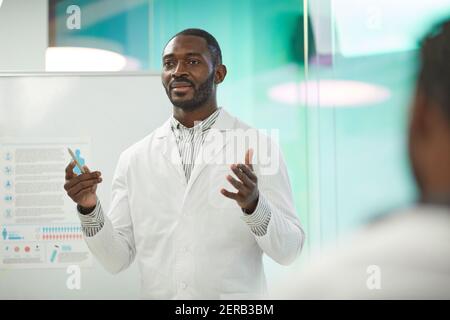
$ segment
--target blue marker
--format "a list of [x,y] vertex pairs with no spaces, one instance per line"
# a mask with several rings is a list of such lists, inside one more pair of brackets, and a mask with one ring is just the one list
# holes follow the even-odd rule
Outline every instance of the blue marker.
[[[54,249],[51,256],[50,261],[51,262],[53,263],[56,257],[57,253],[57,249]],[[59,248],[59,247],[55,245],[55,248]]]
[[56,259],[57,250],[55,249],[52,253],[52,255],[50,260],[53,264],[55,257]]
[[74,161],[76,166],[72,171],[78,175],[82,174],[80,173],[85,173],[85,171],[83,167],[81,167],[85,164],[85,160],[80,156],[80,150],[78,149],[76,149],[76,156],[70,148],[68,148],[68,151]]

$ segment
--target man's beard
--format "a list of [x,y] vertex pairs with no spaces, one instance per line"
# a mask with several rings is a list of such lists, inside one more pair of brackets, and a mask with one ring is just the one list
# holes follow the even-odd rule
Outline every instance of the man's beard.
[[183,81],[188,82],[191,84],[194,91],[194,95],[192,99],[188,100],[180,101],[175,101],[173,100],[170,92],[170,88],[165,88],[167,95],[173,106],[180,108],[186,111],[191,111],[196,109],[205,103],[211,96],[213,88],[214,80],[214,72],[212,72],[210,76],[196,89],[194,85],[190,80],[183,78],[178,79],[178,81]]

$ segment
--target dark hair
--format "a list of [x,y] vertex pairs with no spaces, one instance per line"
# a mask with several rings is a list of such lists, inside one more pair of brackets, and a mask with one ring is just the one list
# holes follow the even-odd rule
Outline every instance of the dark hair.
[[444,112],[447,116],[447,118],[450,122],[450,34],[450,20],[446,20],[436,25],[421,42],[421,62],[419,74],[418,85],[420,89],[428,98],[436,103]]
[[189,28],[179,32],[172,37],[169,41],[169,42],[174,38],[178,36],[184,35],[189,36],[195,36],[203,38],[207,43],[208,48],[212,58],[212,61],[214,65],[221,64],[222,62],[222,55],[220,47],[216,39],[211,34],[204,30],[200,29],[193,28]]

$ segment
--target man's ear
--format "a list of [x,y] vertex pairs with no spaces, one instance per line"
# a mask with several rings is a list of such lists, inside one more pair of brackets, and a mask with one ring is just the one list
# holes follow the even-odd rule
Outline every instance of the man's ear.
[[216,85],[222,83],[225,78],[227,73],[227,69],[225,65],[221,64],[219,64],[216,68],[215,73],[214,82]]

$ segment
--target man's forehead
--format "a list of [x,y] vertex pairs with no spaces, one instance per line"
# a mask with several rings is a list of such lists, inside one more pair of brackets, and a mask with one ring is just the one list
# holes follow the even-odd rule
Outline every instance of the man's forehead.
[[187,54],[194,55],[196,54],[201,55],[208,54],[209,52],[206,40],[198,36],[188,35],[180,35],[175,37],[171,40],[169,42],[164,49],[163,56],[171,55],[176,54]]

